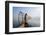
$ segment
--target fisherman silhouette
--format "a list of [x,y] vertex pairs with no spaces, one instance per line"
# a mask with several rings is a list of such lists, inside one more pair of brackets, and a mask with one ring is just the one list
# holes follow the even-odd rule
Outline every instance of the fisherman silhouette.
[[27,17],[26,18],[27,14],[26,12],[24,19],[25,20],[24,27],[28,27],[28,24],[26,19]]

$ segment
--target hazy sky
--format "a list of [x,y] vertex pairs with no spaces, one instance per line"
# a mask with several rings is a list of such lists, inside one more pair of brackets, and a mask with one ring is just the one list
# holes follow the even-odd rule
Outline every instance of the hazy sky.
[[40,14],[40,11],[41,13],[40,7],[13,7],[13,9],[14,15],[18,14],[21,10],[23,13],[27,13],[28,14],[33,16],[31,17],[37,17],[38,16],[39,18]]

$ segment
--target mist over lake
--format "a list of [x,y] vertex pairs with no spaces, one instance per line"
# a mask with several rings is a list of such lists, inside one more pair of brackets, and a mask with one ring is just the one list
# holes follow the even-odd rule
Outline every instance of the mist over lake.
[[[34,18],[33,18],[30,20],[28,22],[29,27],[40,27],[40,18],[36,17]],[[18,21],[14,21],[13,27],[16,28],[14,27],[19,27],[20,25]]]

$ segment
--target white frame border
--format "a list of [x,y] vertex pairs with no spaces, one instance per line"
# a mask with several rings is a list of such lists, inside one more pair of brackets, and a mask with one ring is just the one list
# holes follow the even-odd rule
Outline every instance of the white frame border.
[[[30,4],[21,4],[17,3],[19,4],[15,3],[9,3],[9,32],[17,32],[28,31],[36,31],[43,30],[43,5],[38,5]],[[40,27],[36,27],[28,28],[15,28],[11,27],[14,25],[12,25],[13,19],[12,20],[13,16],[13,11],[12,7],[38,7],[40,6],[41,8],[41,18],[40,22],[41,20],[40,24],[41,23]],[[18,5],[19,5],[20,6],[18,6]],[[26,30],[25,31],[25,29],[26,29]]]

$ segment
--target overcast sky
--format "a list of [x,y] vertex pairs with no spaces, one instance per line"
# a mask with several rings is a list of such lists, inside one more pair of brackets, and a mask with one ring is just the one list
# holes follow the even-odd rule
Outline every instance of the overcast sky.
[[40,17],[40,14],[41,10],[40,9],[42,8],[38,7],[13,7],[13,13],[14,15],[13,16],[17,18],[17,15],[20,11],[24,13],[28,13],[27,14],[32,16],[33,17]]

